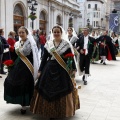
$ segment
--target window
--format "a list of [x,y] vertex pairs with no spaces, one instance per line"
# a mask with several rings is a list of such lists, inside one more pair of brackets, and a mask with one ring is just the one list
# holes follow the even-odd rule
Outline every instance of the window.
[[97,10],[97,4],[95,4],[95,10]]
[[41,11],[39,18],[39,29],[45,31],[46,33],[46,13],[43,11]]
[[14,9],[14,14],[17,15],[23,16],[23,10],[21,6],[22,5],[17,4]]
[[91,7],[90,3],[89,5],[88,3],[88,9],[92,8]]
[[96,16],[96,12],[95,11],[93,15],[95,19]]
[[96,27],[100,26],[99,25],[99,22],[97,20],[96,22]]
[[61,17],[58,15],[57,17],[56,24],[61,25],[62,25],[61,22]]
[[94,22],[94,28],[95,26],[95,20]]
[[24,12],[21,5],[19,4],[17,4],[14,9],[14,16],[13,17],[14,21],[13,25],[14,23],[14,30],[17,34],[17,32],[19,28],[19,27],[24,26],[24,13],[23,15]]

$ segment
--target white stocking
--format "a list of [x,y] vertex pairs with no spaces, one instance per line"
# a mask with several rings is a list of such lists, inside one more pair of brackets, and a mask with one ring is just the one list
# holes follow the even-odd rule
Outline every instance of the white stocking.
[[106,57],[106,56],[103,56],[103,60],[105,63]]
[[85,74],[85,80],[86,82],[88,78],[88,74]]

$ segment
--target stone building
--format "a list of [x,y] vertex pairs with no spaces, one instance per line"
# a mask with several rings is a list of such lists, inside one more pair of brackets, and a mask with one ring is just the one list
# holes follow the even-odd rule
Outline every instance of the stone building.
[[118,27],[119,27],[118,32],[120,35],[120,0],[111,0],[111,6],[110,13],[115,9],[118,15],[118,24],[119,22]]
[[78,1],[80,4],[81,7],[82,4],[83,8],[80,7],[81,13],[82,17],[81,20],[84,25],[85,26],[89,26],[91,30],[94,30],[97,31],[95,30],[99,31],[97,30],[101,31],[105,29],[108,29],[108,19],[106,17],[107,12],[109,4],[108,6],[108,1],[110,0],[106,1],[108,0],[78,0]]
[[[79,29],[79,24],[80,15],[79,6],[76,1],[77,0],[37,0],[38,3],[37,8],[36,15],[37,17],[34,21],[34,29],[41,29],[45,31],[47,33],[50,31],[53,26],[57,24],[62,26],[66,31],[68,27],[68,26],[72,26],[77,32]],[[30,18],[28,19],[29,14],[30,16],[31,11],[28,7],[28,5],[27,0],[0,0],[0,27],[3,28],[4,28],[6,38],[10,30],[14,30],[17,31],[20,26],[25,26],[29,28],[30,29],[32,29],[32,23]]]

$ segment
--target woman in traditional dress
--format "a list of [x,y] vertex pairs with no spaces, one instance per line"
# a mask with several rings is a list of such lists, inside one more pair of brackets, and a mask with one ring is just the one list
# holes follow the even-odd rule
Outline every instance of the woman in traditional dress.
[[[75,46],[75,44],[78,38],[77,35],[72,27],[69,27],[67,30],[68,38],[72,45]],[[73,32],[74,32],[74,33],[73,34]]]
[[114,45],[115,55],[117,55],[119,50],[119,45],[118,38],[115,32],[113,32],[111,38],[112,38],[112,42]]
[[93,50],[91,61],[93,65],[94,64],[96,63],[94,62],[99,60],[99,51],[97,38],[97,34],[95,34],[95,31],[92,31],[91,35],[89,36],[95,39],[95,42],[93,42],[94,47]]
[[19,41],[15,43],[16,61],[15,59],[14,64],[8,74],[8,75],[5,80],[4,85],[4,100],[8,103],[16,104],[20,104],[22,106],[21,110],[21,114],[25,114],[26,112],[26,106],[29,106],[30,104],[31,99],[33,95],[34,85],[34,81],[37,77],[38,70],[39,66],[38,51],[36,44],[32,36],[28,30],[23,26],[19,28],[18,33],[19,37]]
[[[75,98],[73,82],[72,83],[71,77],[68,71],[67,67],[68,63],[68,59],[67,59],[64,57],[68,55],[69,52],[69,56],[72,53],[71,48],[69,44],[66,40],[64,40],[62,36],[63,32],[62,28],[59,26],[54,26],[52,30],[53,37],[51,37],[55,39],[47,41],[45,45],[43,57],[41,63],[39,70],[38,76],[40,76],[36,85],[35,88],[34,94],[31,102],[30,109],[34,114],[40,114],[41,116],[50,118],[50,120],[56,118],[61,118],[73,116],[75,114],[75,110],[78,109],[79,109],[79,100],[78,103],[78,107],[76,107],[75,103],[76,103],[74,98]],[[74,61],[74,59],[72,59],[72,63],[71,65],[72,71],[70,72],[74,75],[76,71],[76,67]]]

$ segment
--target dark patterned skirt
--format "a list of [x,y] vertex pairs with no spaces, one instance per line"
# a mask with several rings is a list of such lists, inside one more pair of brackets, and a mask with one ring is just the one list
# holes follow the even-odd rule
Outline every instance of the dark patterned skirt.
[[30,111],[35,114],[39,114],[44,117],[53,118],[61,118],[70,117],[74,115],[75,114],[75,110],[79,109],[80,107],[79,98],[77,102],[78,102],[78,107],[76,107],[76,99],[75,94],[77,94],[73,91],[69,94],[57,100],[50,102],[49,102],[42,97],[36,89],[34,91],[33,99],[32,97],[30,108]]

